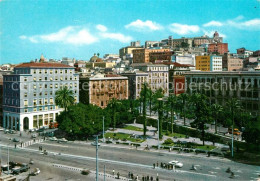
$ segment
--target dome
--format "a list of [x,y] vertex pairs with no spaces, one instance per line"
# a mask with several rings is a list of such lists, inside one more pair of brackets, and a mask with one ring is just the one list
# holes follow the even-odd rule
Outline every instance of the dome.
[[90,62],[96,62],[96,60],[100,57],[96,56],[96,54],[93,54],[95,55],[90,58]]
[[95,62],[102,62],[104,61],[100,58],[98,58],[98,60],[97,58]]

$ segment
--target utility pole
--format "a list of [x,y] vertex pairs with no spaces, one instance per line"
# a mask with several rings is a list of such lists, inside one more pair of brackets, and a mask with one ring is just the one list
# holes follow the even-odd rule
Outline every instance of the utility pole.
[[104,165],[104,181],[106,181],[106,165]]
[[159,144],[160,139],[159,130],[160,129],[159,126],[160,128],[159,123],[159,118],[157,119],[158,125],[158,131],[157,129],[158,137],[158,151],[160,148],[160,142]]
[[234,116],[232,112],[233,117],[232,120],[232,149],[231,151],[232,155],[232,159],[234,155],[233,151],[234,141]]
[[98,135],[96,135],[96,181],[98,181]]
[[8,176],[9,174],[9,145],[8,148],[8,164],[7,162],[8,168]]
[[103,115],[103,144],[105,141],[105,132],[104,134],[105,130],[104,121],[104,117]]

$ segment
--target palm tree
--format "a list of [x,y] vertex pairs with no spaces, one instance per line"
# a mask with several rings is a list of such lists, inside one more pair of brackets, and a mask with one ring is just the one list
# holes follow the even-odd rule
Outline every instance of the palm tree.
[[168,97],[168,103],[171,115],[171,132],[173,135],[173,129],[174,115],[174,111],[176,104],[177,100],[175,95],[172,95]]
[[217,104],[213,104],[212,106],[211,104],[211,109],[213,117],[214,117],[215,123],[215,135],[217,132],[217,121],[221,112],[223,111],[223,107],[221,105]]
[[68,108],[68,107],[74,104],[74,102],[73,91],[68,89],[66,86],[64,87],[63,87],[57,91],[56,90],[55,97],[55,104],[61,107],[62,109],[63,107],[66,113]]
[[227,105],[229,108],[231,114],[232,120],[232,151],[231,149],[232,153],[232,158],[233,156],[233,139],[234,123],[234,115],[240,108],[240,103],[237,99],[233,98],[229,101],[228,101]]
[[143,110],[142,114],[143,112],[143,135],[145,138],[146,134],[146,107],[148,92],[148,84],[146,83],[144,83],[140,94],[141,94],[142,102]]
[[182,107],[181,105],[182,110],[181,113],[182,111],[184,121],[184,125],[186,125],[186,106],[188,99],[188,95],[189,94],[183,93],[178,96],[180,99],[182,103]]

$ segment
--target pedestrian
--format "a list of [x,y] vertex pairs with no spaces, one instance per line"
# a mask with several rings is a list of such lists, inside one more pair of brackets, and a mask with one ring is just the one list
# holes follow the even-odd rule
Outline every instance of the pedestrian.
[[163,168],[163,163],[161,161],[161,168]]
[[136,149],[137,151],[137,147],[138,147],[136,144]]
[[131,177],[133,180],[134,176],[133,173],[131,173]]
[[153,181],[153,177],[151,175],[150,180]]
[[144,176],[142,176],[142,181],[145,181]]
[[131,178],[131,173],[129,171],[128,176],[128,178]]
[[173,166],[173,170],[175,173],[176,169],[175,165],[173,165]]
[[158,160],[157,162],[157,168],[159,165]]
[[155,170],[155,164],[154,162],[153,167]]
[[17,146],[15,142],[15,150]]
[[117,179],[121,178],[120,177],[120,173],[118,171],[117,175]]
[[147,179],[147,181],[149,181],[150,178],[148,174]]
[[112,170],[113,173],[113,177],[115,173],[115,172],[114,168],[113,171]]
[[138,180],[138,174],[136,177],[136,180]]
[[41,151],[41,146],[39,146],[39,151]]
[[21,138],[22,134],[20,131],[20,136]]

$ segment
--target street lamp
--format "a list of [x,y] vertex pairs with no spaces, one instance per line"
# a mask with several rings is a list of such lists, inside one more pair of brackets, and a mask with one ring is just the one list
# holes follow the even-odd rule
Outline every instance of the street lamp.
[[93,136],[96,137],[96,181],[98,181],[98,145],[99,147],[98,142],[98,138],[99,134]]
[[105,141],[105,132],[104,134],[105,130],[104,121],[104,117],[103,115],[103,144]]
[[162,104],[161,106],[163,99],[161,98],[156,99],[159,101],[158,116],[158,149],[160,149],[159,140],[160,142],[160,131],[162,132],[162,129],[160,130],[161,122],[162,121],[161,118],[162,114],[161,116],[162,112],[161,108],[162,110]]

